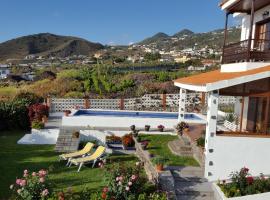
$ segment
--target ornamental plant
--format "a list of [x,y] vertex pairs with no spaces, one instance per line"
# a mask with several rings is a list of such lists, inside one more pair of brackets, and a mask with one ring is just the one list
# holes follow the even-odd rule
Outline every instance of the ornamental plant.
[[128,147],[134,147],[135,143],[135,140],[134,142],[132,134],[127,134],[123,136],[122,139],[122,143],[125,148]]
[[31,104],[28,108],[29,112],[28,110],[28,115],[31,122],[35,120],[40,121],[42,121],[42,117],[46,116],[47,118],[49,115],[49,107],[47,105],[39,104],[33,104],[32,106]]
[[236,197],[249,195],[267,192],[270,192],[270,179],[262,174],[258,177],[252,177],[249,173],[249,169],[245,167],[243,167],[240,171],[234,172],[231,175],[231,181],[228,182],[224,180],[224,181],[218,183],[218,185],[221,189],[227,198],[228,197]]
[[48,183],[47,176],[47,171],[46,171],[42,169],[38,172],[34,172],[30,173],[28,170],[24,170],[22,178],[17,178],[15,183],[9,186],[12,191],[12,195],[14,199],[23,200],[45,200],[49,198],[52,194],[52,190],[50,188],[50,184]]
[[113,165],[111,168],[107,168],[106,172],[106,178],[105,180],[107,184],[107,186],[103,188],[102,193],[101,195],[102,199],[109,200],[111,199],[118,200],[137,199],[138,195],[143,192],[143,185],[146,181],[144,177],[142,175],[141,177],[142,169],[141,163],[137,162],[134,166],[126,166],[118,164]]

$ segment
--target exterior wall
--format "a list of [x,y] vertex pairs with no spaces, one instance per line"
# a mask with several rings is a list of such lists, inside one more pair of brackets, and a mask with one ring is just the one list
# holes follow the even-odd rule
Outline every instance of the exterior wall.
[[[242,28],[241,37],[241,41],[246,40],[248,39],[249,35],[250,18],[250,15],[243,15],[242,22]],[[255,33],[256,23],[263,20],[263,18],[262,16],[265,11],[270,11],[270,5],[266,6],[266,7],[259,10],[255,12],[254,19],[253,36],[254,39]]]
[[213,140],[213,148],[214,152],[212,156],[213,164],[211,168],[213,175],[208,180],[213,181],[219,180],[228,179],[230,174],[234,171],[239,171],[243,167],[248,167],[252,176],[259,176],[261,172],[266,175],[270,175],[270,167],[269,169],[270,161],[269,150],[270,142],[270,138],[243,137],[236,137],[216,136]]

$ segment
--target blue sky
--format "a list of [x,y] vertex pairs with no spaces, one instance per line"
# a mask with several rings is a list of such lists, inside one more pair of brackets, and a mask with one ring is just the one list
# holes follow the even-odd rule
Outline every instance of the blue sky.
[[44,32],[48,32],[63,35],[69,35],[81,37],[91,41],[98,42],[105,44],[126,44],[139,41],[158,32],[164,32],[168,34],[173,34],[184,28],[188,28],[196,32],[204,32],[215,29],[224,27],[224,14],[218,7],[219,0],[0,0],[0,6],[1,10],[0,15],[0,42],[20,36]]

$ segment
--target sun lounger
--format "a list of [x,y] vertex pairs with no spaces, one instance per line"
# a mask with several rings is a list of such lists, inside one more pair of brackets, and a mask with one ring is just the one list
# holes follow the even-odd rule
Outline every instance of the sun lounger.
[[93,143],[88,142],[83,149],[76,152],[65,154],[59,155],[59,159],[62,160],[68,160],[67,165],[68,166],[70,162],[71,159],[79,157],[82,157],[91,151],[94,145]]
[[80,158],[71,159],[70,161],[70,165],[68,166],[71,166],[73,164],[77,166],[78,165],[79,165],[78,172],[79,172],[82,166],[83,165],[88,163],[92,163],[93,161],[92,169],[95,165],[96,161],[97,161],[104,155],[106,148],[102,146],[99,146],[94,153],[88,156],[87,156]]

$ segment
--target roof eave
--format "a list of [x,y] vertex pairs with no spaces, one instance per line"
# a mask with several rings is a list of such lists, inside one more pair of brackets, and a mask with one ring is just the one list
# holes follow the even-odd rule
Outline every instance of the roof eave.
[[270,71],[267,71],[259,73],[243,76],[231,79],[219,81],[211,83],[207,83],[204,85],[199,85],[182,83],[175,81],[174,84],[175,86],[189,90],[203,92],[208,92],[225,88],[237,85],[262,79],[270,77]]

